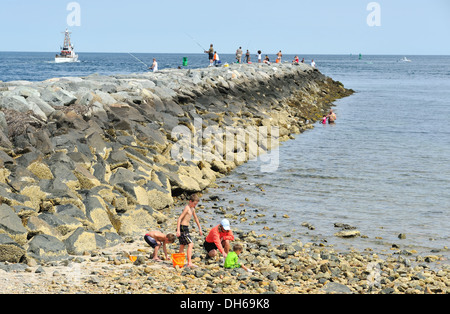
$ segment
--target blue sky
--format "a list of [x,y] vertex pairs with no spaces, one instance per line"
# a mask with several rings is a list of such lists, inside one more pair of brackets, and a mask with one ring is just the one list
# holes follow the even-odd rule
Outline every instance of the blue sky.
[[[395,54],[402,55],[425,54],[450,54],[449,32],[450,28],[450,0],[381,0],[377,1],[365,0],[277,0],[239,0],[216,1],[194,0],[120,0],[1,0],[0,13],[0,51],[30,51],[57,52],[63,40],[63,32],[67,26],[67,17],[75,11],[67,11],[67,5],[72,2],[78,3],[80,8],[80,25],[68,27],[73,32],[72,38],[78,52],[132,52],[155,53],[195,53],[203,51],[195,41],[206,48],[212,43],[220,53],[234,53],[238,46],[255,51],[260,49],[268,53],[275,53],[280,50],[287,54]],[[381,26],[369,27],[367,17],[373,12],[366,9],[371,1],[379,4]]]

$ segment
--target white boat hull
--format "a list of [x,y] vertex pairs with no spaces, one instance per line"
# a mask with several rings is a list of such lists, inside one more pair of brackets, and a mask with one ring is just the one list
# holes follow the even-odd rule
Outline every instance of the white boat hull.
[[78,62],[78,56],[74,56],[76,57],[56,57],[55,60],[56,63],[69,63]]

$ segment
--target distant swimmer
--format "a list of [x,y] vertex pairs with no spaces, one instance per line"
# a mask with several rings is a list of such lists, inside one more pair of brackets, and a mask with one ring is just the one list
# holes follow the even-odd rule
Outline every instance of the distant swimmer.
[[148,69],[150,69],[154,72],[157,72],[158,70],[158,64],[155,58],[153,58],[153,62],[151,67]]
[[330,124],[335,124],[335,122],[337,119],[336,114],[332,111],[334,110],[330,110],[330,112],[327,116],[329,125]]

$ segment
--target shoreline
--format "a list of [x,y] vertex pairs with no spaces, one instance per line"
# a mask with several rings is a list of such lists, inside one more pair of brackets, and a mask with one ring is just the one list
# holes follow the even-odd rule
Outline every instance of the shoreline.
[[[378,225],[374,228],[367,228],[367,226],[353,225],[349,219],[336,217],[332,218],[328,217],[325,223],[319,220],[309,219],[295,216],[294,212],[285,216],[282,205],[272,209],[269,200],[273,192],[273,187],[268,189],[267,185],[246,175],[248,169],[249,175],[259,166],[241,166],[245,169],[238,170],[227,177],[219,180],[216,187],[208,189],[206,196],[215,213],[238,223],[242,221],[245,225],[244,231],[253,231],[264,234],[280,241],[289,241],[289,238],[299,238],[303,241],[312,242],[336,249],[341,252],[345,252],[353,250],[366,251],[371,251],[384,256],[395,254],[405,250],[415,256],[437,255],[443,262],[448,264],[449,252],[448,247],[434,244],[435,238],[417,240],[415,233],[411,231],[404,233],[400,229],[396,232],[392,227],[387,231],[388,225]],[[348,230],[349,237],[338,236],[339,232]],[[281,225],[282,231],[275,227]],[[353,231],[356,236],[350,236]],[[429,240],[428,244],[424,241]]]
[[[379,226],[380,232],[373,232],[370,236],[366,235],[365,229],[352,226],[337,218],[335,222],[331,224],[318,226],[309,221],[299,220],[291,216],[276,214],[265,208],[258,208],[252,205],[252,200],[258,196],[256,191],[254,195],[248,194],[240,194],[236,197],[232,196],[226,197],[241,190],[241,184],[232,181],[224,177],[215,188],[208,189],[205,195],[209,206],[213,209],[215,214],[219,214],[237,224],[241,222],[245,224],[244,232],[257,232],[260,236],[275,242],[289,243],[297,240],[317,246],[326,247],[337,252],[345,254],[354,251],[376,254],[385,258],[395,255],[404,254],[415,257],[433,256],[439,263],[430,267],[439,268],[439,264],[448,264],[448,248],[434,248],[405,243],[405,239],[411,237],[401,233],[396,234],[394,240],[384,238],[381,233],[383,227]],[[284,230],[275,229],[274,225],[284,222],[292,227]],[[264,194],[264,184],[254,186],[253,190],[261,189]],[[210,212],[208,222],[214,221]],[[277,222],[270,222],[275,218]]]
[[[161,283],[178,273],[181,284],[184,278],[198,279],[195,293],[219,293],[248,292],[239,286],[252,287],[254,293],[349,293],[425,293],[448,293],[448,270],[431,271],[426,264],[414,269],[409,258],[384,261],[375,256],[369,257],[356,254],[350,262],[342,263],[348,255],[341,255],[319,245],[296,243],[294,250],[291,245],[272,245],[258,234],[239,232],[239,237],[250,249],[243,257],[259,272],[253,276],[234,274],[241,277],[240,285],[232,292],[225,288],[234,280],[215,261],[191,271],[175,269],[169,264],[155,264],[142,257],[135,266],[122,255],[122,249],[141,255],[149,254],[141,238],[145,229],[157,228],[164,232],[173,231],[181,201],[190,193],[200,193],[244,162],[236,157],[240,147],[233,147],[233,160],[194,161],[190,160],[173,161],[172,148],[186,139],[173,129],[181,125],[195,134],[204,128],[247,127],[279,127],[280,134],[274,139],[284,142],[309,129],[331,107],[334,100],[347,96],[353,92],[308,66],[275,65],[271,67],[257,65],[231,65],[229,69],[165,70],[154,74],[126,75],[104,77],[93,75],[86,78],[61,78],[23,85],[1,84],[0,89],[3,116],[1,150],[3,163],[1,186],[2,214],[7,214],[9,225],[0,227],[0,255],[5,261],[6,273],[0,271],[0,280],[26,280],[36,276],[38,281],[21,286],[24,294],[49,289],[47,293],[67,293],[78,291],[89,293],[157,293],[162,290],[148,290],[156,282]],[[367,284],[367,266],[372,263],[381,267],[375,273],[392,279]],[[241,148],[246,157],[271,152],[272,143],[265,143],[263,151],[255,151],[244,141]],[[187,284],[165,287],[165,293],[186,293]],[[197,239],[194,263],[204,264],[200,250],[202,240]],[[423,288],[417,289],[404,283],[406,277]],[[74,267],[79,270],[76,278],[67,279]],[[75,281],[80,284],[73,291],[69,284]],[[195,118],[202,118],[200,128],[195,123]],[[256,257],[267,256],[268,263]],[[430,262],[439,261],[439,257],[431,257]],[[11,293],[0,281],[2,290]]]
[[[219,259],[204,261],[205,253],[202,246],[203,238],[194,230],[192,234],[195,243],[193,261],[197,268],[186,268],[174,267],[170,261],[155,262],[148,257],[154,250],[147,246],[141,237],[128,238],[127,242],[110,248],[98,250],[82,256],[73,256],[63,261],[38,264],[6,264],[7,270],[0,262],[0,294],[112,294],[183,295],[187,293],[193,296],[198,295],[254,295],[275,294],[282,295],[305,294],[449,294],[449,266],[440,263],[438,256],[418,257],[403,253],[385,258],[380,256],[375,252],[360,251],[340,252],[313,242],[303,243],[297,239],[287,244],[253,232],[243,232],[236,229],[237,242],[244,244],[244,253],[239,257],[239,261],[256,272],[250,274],[241,269],[229,270],[224,269]],[[178,252],[178,245],[174,244],[168,246],[169,254]],[[134,263],[127,258],[128,253],[138,258]],[[171,225],[177,225],[174,218]]]

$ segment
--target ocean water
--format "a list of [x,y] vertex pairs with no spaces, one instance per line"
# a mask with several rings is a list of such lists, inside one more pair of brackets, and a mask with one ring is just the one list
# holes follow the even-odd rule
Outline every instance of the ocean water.
[[[343,83],[348,88],[354,89],[356,93],[335,103],[335,111],[338,117],[336,125],[331,126],[318,123],[314,129],[297,136],[295,140],[283,143],[279,150],[280,163],[277,171],[269,173],[260,172],[262,160],[252,161],[234,171],[232,175],[223,180],[233,185],[234,194],[220,187],[210,192],[231,201],[235,205],[243,205],[247,213],[265,214],[264,223],[259,218],[248,219],[246,229],[257,230],[261,233],[284,235],[289,232],[292,238],[334,245],[338,250],[357,249],[371,249],[375,252],[393,253],[392,244],[398,245],[401,249],[414,250],[426,254],[443,254],[448,260],[449,254],[447,249],[450,241],[450,56],[411,56],[412,63],[398,62],[400,56],[367,56],[360,60],[353,56],[319,56],[316,61],[323,73]],[[344,223],[356,227],[365,238],[341,239],[333,235],[341,229],[333,227],[335,223]],[[314,225],[315,230],[310,230],[300,225],[304,222]],[[406,239],[398,239],[399,234],[406,234]],[[273,229],[266,232],[263,227]],[[283,218],[286,213],[290,218]]]
[[[72,63],[58,64],[53,61],[56,53],[46,52],[0,52],[0,80],[5,82],[18,80],[37,81],[42,81],[50,78],[72,76],[81,77],[96,73],[102,75],[129,74],[146,72],[153,62],[153,58],[157,58],[159,70],[179,67],[188,68],[201,68],[209,65],[208,54],[180,54],[120,53],[78,53],[80,62]],[[236,62],[235,55],[229,54],[220,54],[220,59],[223,64]],[[183,67],[183,58],[187,57],[188,65]],[[271,60],[275,61],[276,57],[275,54],[268,54]],[[252,61],[257,61],[256,54],[251,54]],[[288,55],[285,60],[293,60],[294,56]]]
[[[356,94],[335,102],[338,120],[335,126],[317,124],[314,129],[297,136],[295,140],[283,143],[278,150],[280,161],[277,171],[268,173],[261,172],[261,160],[252,161],[238,168],[229,176],[219,181],[219,188],[211,189],[208,195],[218,195],[221,199],[216,206],[233,207],[235,213],[245,208],[247,221],[233,223],[240,229],[275,235],[290,235],[289,239],[300,239],[304,242],[319,241],[333,245],[339,250],[373,248],[375,252],[383,251],[390,253],[390,247],[395,243],[403,249],[414,249],[422,253],[438,252],[449,258],[449,252],[444,249],[450,242],[450,56],[406,56],[413,62],[398,62],[404,56],[364,56],[360,61],[356,55],[322,55],[312,56],[298,55],[308,63],[314,58],[321,72],[343,83],[348,88],[355,90]],[[40,81],[55,77],[74,76],[85,76],[95,73],[106,75],[137,73],[146,71],[146,66],[127,53],[116,54],[80,53],[80,62],[73,64],[54,64],[54,53],[24,53],[0,52],[0,81],[23,80]],[[153,57],[157,58],[160,69],[181,67],[183,57],[188,57],[189,69],[208,66],[207,54],[132,54],[149,66]],[[333,223],[344,223],[356,227],[365,238],[343,239],[333,236],[338,230]],[[234,55],[221,55],[222,62],[234,63]],[[207,216],[211,224],[219,223],[212,209]],[[316,228],[312,231],[300,225],[305,221]],[[284,61],[291,61],[294,55],[284,56]],[[406,240],[397,238],[401,233],[406,235]],[[271,60],[276,60],[272,53]]]

